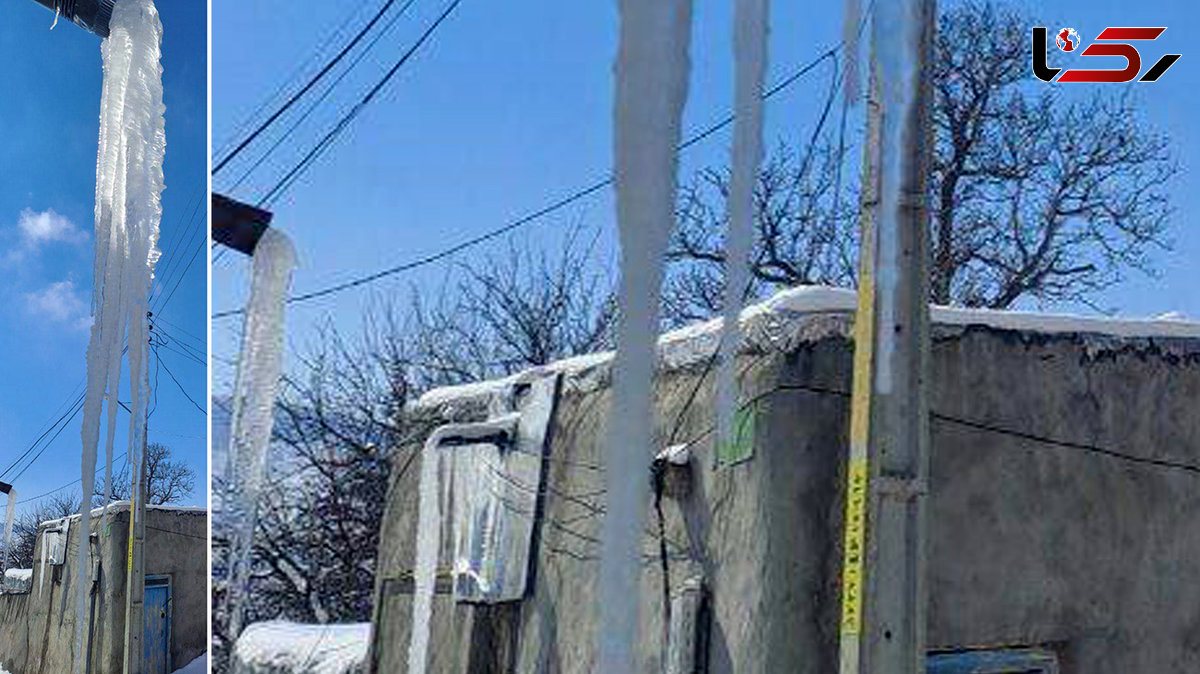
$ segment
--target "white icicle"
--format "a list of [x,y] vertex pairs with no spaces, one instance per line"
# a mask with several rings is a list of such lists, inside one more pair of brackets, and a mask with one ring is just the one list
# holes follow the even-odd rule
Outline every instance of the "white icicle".
[[717,385],[717,438],[728,441],[732,436],[734,414],[737,404],[737,384],[735,374],[735,359],[741,339],[740,315],[750,280],[749,264],[754,235],[754,190],[762,155],[763,102],[762,95],[767,59],[769,0],[737,0],[734,25],[735,85],[735,123],[732,153],[732,171],[728,203],[729,221],[726,248],[723,331]]
[[[81,429],[81,483],[84,487],[76,568],[76,611],[84,616],[90,590],[88,562],[91,500],[88,496],[94,483],[103,401],[109,400],[105,485],[109,485],[117,392],[124,341],[128,339],[132,406],[129,454],[131,465],[140,466],[148,385],[145,368],[147,348],[146,316],[153,271],[159,255],[156,246],[161,216],[162,168],[165,146],[160,57],[162,27],[153,0],[122,0],[113,7],[109,37],[100,44],[104,70],[96,182],[93,323],[87,351],[87,379]],[[77,622],[76,652],[82,652],[86,621]],[[40,589],[45,573],[46,544],[43,533]],[[75,672],[82,672],[86,663],[79,657],[74,664]]]
[[39,552],[40,559],[39,566],[38,595],[40,599],[44,585],[46,569],[46,532],[43,531],[39,547],[40,553]]
[[12,532],[15,514],[15,507],[17,500],[17,489],[10,487],[7,497],[7,503],[3,529],[3,537],[0,541],[0,568],[6,567],[8,554],[11,547],[11,542]]
[[438,557],[442,547],[443,513],[451,513],[450,497],[455,474],[453,457],[447,459],[446,451],[439,449],[444,438],[453,437],[468,439],[488,437],[500,433],[514,433],[520,417],[519,413],[509,413],[483,423],[461,425],[452,424],[439,427],[427,438],[421,454],[421,470],[419,480],[417,538],[410,642],[408,653],[408,674],[426,674],[432,605],[436,582]]
[[246,308],[240,356],[232,405],[231,440],[225,475],[231,490],[227,499],[233,530],[229,569],[229,634],[239,635],[242,623],[242,609],[248,588],[253,536],[257,519],[257,505],[266,469],[267,455],[275,417],[274,412],[282,374],[286,302],[296,261],[296,253],[290,238],[278,229],[268,228],[257,244],[253,254],[253,269],[250,298]]
[[843,19],[843,59],[844,63],[843,84],[843,92],[846,102],[851,105],[856,104],[860,95],[859,54],[861,14],[861,7],[860,0],[845,0]]
[[602,549],[599,573],[600,623],[597,672],[640,672],[643,668],[634,663],[633,642],[638,623],[637,614],[640,546],[648,502],[648,468],[654,453],[652,438],[653,401],[651,396],[665,251],[674,218],[678,146],[690,72],[691,0],[620,0],[620,45],[616,64],[615,129],[615,166],[616,212],[621,245],[620,320],[617,333],[606,462],[606,512],[602,528]]

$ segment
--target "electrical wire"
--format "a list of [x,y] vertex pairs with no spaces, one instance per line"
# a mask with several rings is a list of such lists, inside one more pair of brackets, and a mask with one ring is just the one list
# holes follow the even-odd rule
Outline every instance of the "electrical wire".
[[235,124],[228,137],[213,154],[223,154],[237,142],[237,137],[250,128],[264,111],[283,95],[285,91],[301,78],[302,73],[314,63],[320,60],[322,53],[334,40],[341,36],[349,25],[366,7],[365,3],[353,8],[342,20],[338,27],[326,35],[316,47],[312,49],[309,57],[299,62],[279,84],[270,95],[262,100],[251,113]]
[[261,208],[268,207],[279,194],[288,189],[325,151],[395,75],[414,55],[461,3],[463,0],[452,0],[442,12],[430,25],[417,40],[397,61],[366,95],[359,103],[355,104],[347,114],[310,150],[308,154],[275,185],[256,205]]
[[[323,103],[337,86],[351,73],[372,50],[381,39],[387,35],[404,15],[415,0],[408,0],[388,21],[383,27],[361,51],[357,54],[355,58],[321,94],[316,100],[312,102],[284,133],[280,135],[268,149],[226,189],[230,191],[236,190],[272,153],[296,131],[301,124]],[[219,261],[226,249],[222,248],[213,262]]]
[[[436,253],[321,289],[291,297],[289,303],[304,302],[334,294],[434,263],[528,225],[602,190],[611,186],[614,180],[611,174],[605,178],[580,189],[550,204],[523,216],[503,226],[467,240]],[[841,48],[838,44],[797,69],[763,94],[763,99],[770,99],[794,84]],[[734,115],[730,114],[691,137],[679,146],[679,151],[690,148],[729,126],[734,120]],[[212,314],[214,320],[243,314],[245,309],[232,309]]]
[[310,90],[343,58],[348,54],[379,20],[393,4],[396,0],[387,0],[372,18],[338,54],[332,59],[299,90],[288,99],[285,103],[221,160],[217,164],[211,172],[214,177],[231,161],[269,127],[293,105]]
[[[161,363],[164,370],[165,370],[184,396],[190,402],[203,414],[207,415],[207,410],[196,402],[187,392],[179,381],[170,369],[165,363]],[[157,344],[153,348],[156,355],[158,355],[161,362],[161,357],[157,350]]]

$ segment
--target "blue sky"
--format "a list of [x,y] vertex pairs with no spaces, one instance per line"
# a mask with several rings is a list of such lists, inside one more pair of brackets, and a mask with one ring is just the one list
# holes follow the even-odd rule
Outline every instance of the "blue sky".
[[[6,1],[0,27],[0,126],[6,133],[0,148],[0,355],[0,471],[22,454],[83,388],[91,293],[93,215],[99,107],[102,81],[100,38],[62,21],[50,32],[53,14],[32,1]],[[206,259],[204,233],[207,142],[206,6],[198,0],[173,0],[159,3],[164,30],[163,56],[167,143],[160,247],[165,250],[158,271],[183,279],[159,316],[170,350],[160,347],[161,367],[151,357],[151,384],[158,383],[157,407],[149,422],[149,441],[166,444],[197,473],[196,491],[186,505],[206,503],[206,417],[181,394],[167,373],[168,368],[192,397],[203,406],[206,395],[205,367],[182,355],[192,348],[203,354],[206,329]],[[78,415],[15,484],[23,500],[80,478],[80,420]],[[124,423],[119,423],[117,453],[125,451]]]
[[[294,290],[304,292],[419,257],[508,222],[604,176],[611,161],[612,61],[616,46],[616,1],[558,3],[552,0],[493,3],[468,0],[325,156],[275,206],[275,224],[294,235],[301,259]],[[1135,278],[1101,297],[1099,304],[1136,317],[1174,311],[1200,318],[1200,298],[1190,288],[1200,270],[1200,238],[1190,214],[1200,207],[1200,185],[1188,170],[1200,161],[1200,140],[1185,116],[1200,104],[1196,64],[1200,56],[1187,42],[1200,28],[1200,15],[1190,0],[1010,2],[1046,26],[1071,25],[1089,40],[1107,25],[1164,25],[1170,28],[1152,49],[1184,53],[1183,57],[1159,83],[1140,86],[1150,121],[1173,136],[1183,170],[1175,187],[1174,252],[1159,257],[1160,279]],[[334,33],[339,25],[362,26],[379,3],[336,0],[304,6],[280,0],[213,3],[213,145],[220,151],[263,100],[296,73],[312,73],[333,50],[315,50],[334,32],[332,44],[343,44],[348,33]],[[731,108],[731,2],[696,2],[691,87],[684,128],[696,129],[723,116]],[[774,82],[841,38],[841,2],[775,2],[773,8],[769,79]],[[360,327],[364,309],[383,296],[401,298],[413,289],[432,293],[445,278],[448,265],[435,266],[291,309],[290,347],[303,349],[325,318],[352,333]],[[419,0],[363,64],[313,117],[322,133],[445,5],[433,0]],[[767,143],[806,136],[812,127],[830,72],[822,67],[768,104]],[[527,229],[529,237],[549,242],[576,219],[600,231],[611,256],[613,226],[611,194],[604,192]],[[320,135],[302,132],[232,193],[253,203]],[[242,305],[248,280],[246,262],[230,254],[213,269],[213,306],[217,311]],[[723,132],[683,156],[682,172],[725,161],[730,137]],[[214,352],[228,356],[236,351],[237,320],[214,322]],[[234,164],[214,180],[214,189],[229,189],[242,171]],[[232,369],[218,366],[213,390],[228,390]],[[488,246],[460,256],[459,261],[479,260]],[[1076,85],[1081,96],[1105,85]],[[1088,314],[1085,307],[1060,307]]]

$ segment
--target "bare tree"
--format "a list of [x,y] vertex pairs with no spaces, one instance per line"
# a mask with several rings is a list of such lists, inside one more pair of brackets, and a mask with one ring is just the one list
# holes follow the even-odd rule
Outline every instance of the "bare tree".
[[[159,443],[150,443],[146,450],[147,503],[157,505],[177,503],[191,495],[195,487],[195,471],[184,462],[172,459],[170,447]],[[132,482],[129,467],[127,463],[112,477],[113,500],[129,500],[131,493]],[[93,500],[97,506],[102,505],[105,494],[105,486],[102,478],[96,481]]]
[[14,521],[12,536],[12,544],[8,552],[8,568],[32,568],[36,555],[36,538],[39,527],[42,522],[68,517],[79,512],[80,496],[75,492],[59,493],[39,500],[34,508],[26,511]]
[[[1038,302],[1094,302],[1099,292],[1121,281],[1129,271],[1154,273],[1150,253],[1168,246],[1169,183],[1177,171],[1166,136],[1151,129],[1129,91],[1092,93],[1085,99],[1072,98],[1033,79],[1029,64],[1029,20],[989,1],[971,1],[950,7],[940,18],[934,61],[933,118],[935,139],[929,197],[931,220],[931,300],[944,304],[1006,308],[1024,298]],[[756,242],[751,293],[806,284],[853,285],[855,279],[857,190],[844,176],[854,159],[832,148],[844,146],[827,139],[798,154],[780,149],[761,169],[756,194]],[[728,172],[723,169],[702,171],[681,192],[678,227],[672,242],[665,308],[675,322],[708,317],[719,311],[724,268],[723,239]],[[848,185],[844,199],[837,186]]]
[[934,118],[937,130],[931,187],[933,273],[930,288],[935,302],[1004,308],[1025,297],[1042,302],[1067,301],[1091,302],[1097,292],[1120,281],[1127,270],[1152,271],[1147,253],[1166,244],[1164,236],[1170,212],[1166,187],[1176,170],[1166,136],[1149,129],[1127,89],[1119,94],[1099,94],[1085,100],[1066,100],[1059,88],[1036,85],[1032,89],[1028,50],[1030,21],[991,2],[967,2],[942,15],[936,40]]
[[[749,297],[760,296],[766,289],[802,285],[850,285],[854,284],[857,238],[853,192],[842,193],[850,177],[838,172],[845,153],[842,145],[814,143],[801,155],[780,144],[759,170],[755,191],[755,245],[752,257],[752,286],[745,291]],[[723,298],[725,257],[724,238],[729,219],[725,208],[731,177],[728,168],[702,170],[681,188],[676,227],[666,256],[671,267],[664,289],[664,313],[672,326],[703,319],[719,313]]]
[[509,239],[506,248],[476,264],[459,264],[454,268],[455,281],[432,303],[414,288],[404,333],[409,343],[406,349],[411,381],[416,389],[494,378],[577,354],[608,348],[617,309],[610,278],[596,258],[596,236],[585,239],[582,226],[574,225],[557,251],[550,253],[532,246],[529,240]]

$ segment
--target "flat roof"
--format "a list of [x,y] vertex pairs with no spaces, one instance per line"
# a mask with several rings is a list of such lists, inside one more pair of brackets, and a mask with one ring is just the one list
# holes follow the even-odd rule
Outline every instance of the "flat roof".
[[[1200,350],[1200,322],[1169,316],[1150,318],[1095,317],[1056,313],[947,307],[931,304],[930,319],[935,326],[972,327],[1046,335],[1089,335],[1121,340],[1195,340]],[[770,317],[796,322],[821,316],[853,317],[857,304],[857,292],[850,289],[819,286],[803,286],[783,290],[766,300],[746,307],[741,314],[741,323],[746,327]],[[432,409],[455,401],[482,396],[519,382],[554,374],[576,375],[610,362],[615,354],[611,350],[568,358],[502,378],[434,389],[423,394],[410,408],[415,410]],[[659,339],[659,359],[666,368],[676,368],[710,356],[719,342],[723,319],[717,318],[664,333]]]

